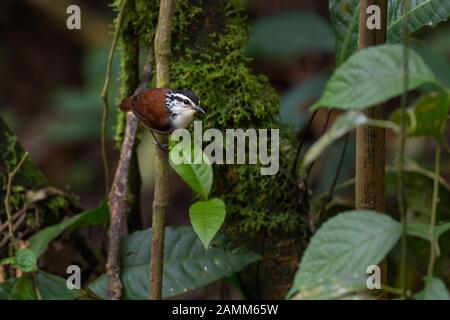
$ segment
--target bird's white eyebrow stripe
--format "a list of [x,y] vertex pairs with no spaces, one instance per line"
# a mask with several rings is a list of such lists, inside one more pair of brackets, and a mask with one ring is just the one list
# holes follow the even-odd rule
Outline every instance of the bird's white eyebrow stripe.
[[191,105],[195,105],[191,99],[186,96],[182,94],[176,93],[172,93],[171,95],[175,97],[182,98],[180,99],[185,99],[189,101]]

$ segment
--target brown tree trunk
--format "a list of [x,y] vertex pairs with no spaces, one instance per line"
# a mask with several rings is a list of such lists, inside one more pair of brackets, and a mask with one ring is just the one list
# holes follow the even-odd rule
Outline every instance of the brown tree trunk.
[[[356,137],[356,160],[355,195],[355,207],[358,209],[369,209],[381,212],[385,212],[385,194],[384,190],[385,180],[385,129],[371,126],[361,126],[357,128]],[[359,48],[362,49],[372,46],[382,44],[386,42],[387,27],[387,9],[388,5],[387,0],[361,0],[359,22]],[[367,26],[368,13],[367,15],[367,8],[372,5],[377,5],[381,10],[381,29],[369,29]],[[382,104],[368,108],[364,112],[369,118],[380,119],[385,119],[385,104]],[[387,268],[385,260],[381,265],[382,282],[386,284],[387,274]]]

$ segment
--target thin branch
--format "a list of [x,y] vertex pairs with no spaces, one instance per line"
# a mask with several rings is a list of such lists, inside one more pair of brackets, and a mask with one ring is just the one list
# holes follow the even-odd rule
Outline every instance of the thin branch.
[[101,93],[101,97],[103,101],[103,108],[101,128],[101,146],[102,160],[104,169],[105,183],[105,194],[107,195],[109,191],[109,171],[107,149],[107,122],[109,114],[109,109],[108,94],[111,75],[113,59],[122,23],[123,18],[123,14],[125,6],[128,0],[123,0],[120,9],[115,27],[115,31],[109,54],[105,79],[104,85]]
[[120,278],[120,263],[119,259],[120,245],[120,240],[121,220],[126,210],[126,199],[128,191],[128,177],[129,165],[138,124],[137,120],[131,112],[127,112],[127,120],[125,135],[117,169],[109,197],[110,223],[109,240],[108,255],[106,267],[106,271],[108,278],[108,297],[112,300],[118,300],[121,296],[123,287]]
[[[152,252],[150,264],[150,269],[149,298],[153,300],[158,300],[162,298],[163,265],[164,245],[165,218],[169,197],[169,172],[168,155],[167,151],[155,147],[155,186],[153,206],[152,231]],[[173,7],[174,5],[172,0],[161,0],[160,5],[159,17],[155,37],[156,84],[157,88],[168,88],[170,81],[171,38],[172,27]],[[159,136],[160,143],[167,144],[168,140],[168,136]]]
[[317,115],[318,109],[316,109],[313,113],[309,119],[307,124],[301,135],[300,139],[294,159],[293,163],[292,172],[295,182],[298,178],[297,169],[300,156],[306,137],[309,131],[313,121],[316,115]]
[[[106,265],[108,280],[108,297],[112,300],[117,300],[121,298],[123,287],[120,278],[120,241],[121,219],[125,216],[127,201],[130,160],[132,156],[134,143],[138,126],[138,121],[132,112],[128,112],[126,118],[126,124],[125,133],[118,165],[109,197],[110,224],[108,256]],[[142,79],[134,94],[136,94],[145,89],[147,83],[151,77],[153,58],[150,51],[148,60],[144,68]]]
[[5,198],[4,199],[5,213],[6,211],[8,226],[8,237],[14,247],[18,247],[14,236],[14,226],[13,221],[10,204],[10,199],[13,179],[25,161],[28,156],[28,152],[25,152],[23,156],[16,167],[13,170],[13,171],[8,174],[8,178]]
[[[331,116],[331,115],[333,111],[332,109],[328,109],[328,110],[325,122],[320,135],[322,136],[325,132],[328,126]],[[308,179],[313,167],[315,163],[315,161],[313,161],[308,167],[306,170],[306,180]]]
[[403,87],[404,92],[401,98],[401,104],[400,108],[402,112],[401,122],[400,143],[397,176],[398,181],[397,186],[397,193],[400,218],[402,226],[401,243],[400,272],[400,285],[402,292],[401,297],[405,300],[407,291],[406,286],[407,239],[407,219],[406,215],[407,209],[407,205],[404,184],[405,149],[406,140],[405,123],[406,108],[408,87],[409,87],[409,51],[407,47],[409,34],[408,25],[408,14],[410,6],[410,0],[404,0],[403,3],[402,10],[405,15],[405,17],[402,28],[402,32],[404,45],[403,59],[403,68],[404,72]]
[[438,142],[436,146],[435,163],[435,172],[433,190],[432,207],[431,211],[430,232],[430,239],[431,237],[430,246],[430,255],[428,267],[427,276],[432,276],[433,274],[434,267],[437,254],[436,247],[437,249],[436,227],[437,205],[439,201],[439,190],[440,168],[441,148]]

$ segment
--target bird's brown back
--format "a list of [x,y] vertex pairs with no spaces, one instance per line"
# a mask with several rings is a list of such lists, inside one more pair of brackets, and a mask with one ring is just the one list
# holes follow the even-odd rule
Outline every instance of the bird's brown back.
[[153,89],[146,89],[136,96],[125,99],[121,105],[121,109],[125,111],[132,111],[139,120],[148,128],[161,133],[170,132],[172,128],[171,127],[170,115],[165,105],[165,98],[169,90],[164,88],[155,88]]

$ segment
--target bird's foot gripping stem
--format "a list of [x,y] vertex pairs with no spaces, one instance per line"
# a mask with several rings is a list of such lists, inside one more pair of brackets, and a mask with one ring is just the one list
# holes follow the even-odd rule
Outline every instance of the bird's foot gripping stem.
[[161,144],[155,135],[153,131],[150,130],[151,133],[154,139],[153,144],[158,145],[160,149],[165,151],[169,151],[169,147],[168,144]]

